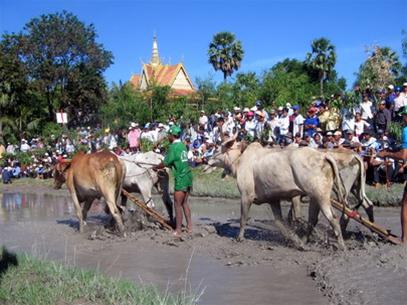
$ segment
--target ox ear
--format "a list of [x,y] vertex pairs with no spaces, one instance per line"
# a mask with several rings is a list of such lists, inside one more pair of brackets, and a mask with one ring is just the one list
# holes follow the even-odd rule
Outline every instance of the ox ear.
[[231,148],[235,142],[237,140],[234,138],[232,138],[228,140],[222,144],[222,150],[226,150]]
[[249,144],[247,141],[243,140],[240,142],[240,150],[242,154],[248,146]]
[[71,164],[71,160],[64,160],[59,163],[61,172],[65,172],[69,167],[70,169]]

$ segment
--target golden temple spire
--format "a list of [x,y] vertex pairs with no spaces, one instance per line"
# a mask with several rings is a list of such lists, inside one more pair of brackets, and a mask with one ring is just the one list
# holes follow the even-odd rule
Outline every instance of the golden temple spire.
[[156,66],[160,65],[160,59],[158,49],[157,38],[155,34],[154,35],[153,41],[152,56],[151,61],[151,65]]

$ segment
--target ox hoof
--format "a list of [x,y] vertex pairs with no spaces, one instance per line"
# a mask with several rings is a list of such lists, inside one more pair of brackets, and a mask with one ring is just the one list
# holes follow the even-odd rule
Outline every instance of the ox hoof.
[[242,242],[246,239],[244,237],[238,236],[236,239],[237,242]]

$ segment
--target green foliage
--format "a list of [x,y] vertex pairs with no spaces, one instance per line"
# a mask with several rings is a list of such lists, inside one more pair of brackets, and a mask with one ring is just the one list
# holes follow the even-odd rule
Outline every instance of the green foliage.
[[308,106],[311,101],[312,96],[318,95],[318,88],[316,83],[313,83],[308,73],[306,65],[298,60],[292,59],[285,59],[285,60],[277,64],[263,75],[262,86],[260,96],[266,105],[283,106],[288,102],[292,104],[298,104],[304,107]]
[[233,72],[238,70],[244,55],[244,53],[241,42],[237,40],[234,34],[229,32],[220,32],[215,34],[212,41],[209,46],[208,54],[209,58],[209,63],[214,67],[215,71],[222,70],[224,77],[224,81],[226,82],[227,77],[231,76]]
[[402,138],[402,129],[403,129],[402,125],[398,122],[391,122],[389,126],[389,134],[399,142],[401,142]]
[[[63,108],[70,113],[71,124],[85,123],[97,120],[95,114],[100,105],[106,100],[106,85],[102,73],[112,62],[112,54],[104,49],[102,45],[96,42],[96,32],[93,25],[86,25],[72,14],[65,11],[61,13],[43,15],[38,18],[34,18],[26,24],[23,31],[17,34],[3,35],[0,45],[1,52],[8,55],[0,57],[0,65],[6,69],[5,84],[13,84],[9,91],[2,90],[9,101],[9,106],[13,107],[14,101],[19,101],[17,114],[19,129],[37,131],[41,128],[45,120],[51,121],[55,119],[55,112]],[[37,107],[32,107],[33,102]]]
[[334,67],[336,63],[336,57],[335,46],[332,45],[328,39],[324,38],[320,38],[314,40],[311,45],[312,51],[311,53],[307,53],[306,58],[306,62],[310,68],[316,71],[318,75],[318,79],[320,82],[320,93],[322,97],[324,94],[323,86],[325,81],[330,78],[334,70]]
[[140,140],[140,148],[141,152],[146,152],[153,151],[154,149],[154,144],[153,142],[145,138]]
[[52,134],[55,138],[59,138],[63,133],[63,128],[61,124],[59,124],[52,122],[47,122],[42,129],[42,136],[45,138],[51,138]]
[[374,90],[386,88],[388,84],[394,84],[395,80],[399,75],[402,67],[397,53],[388,47],[382,47],[375,45],[368,48],[367,51],[368,57],[364,63],[360,67],[357,76],[357,82],[362,88],[366,88],[368,86]]
[[149,121],[151,114],[147,102],[140,93],[135,90],[129,82],[122,84],[113,84],[109,94],[108,102],[101,107],[100,114],[103,126],[113,128],[111,129],[123,128],[127,128],[130,122],[138,122],[143,124]]
[[259,97],[260,87],[260,81],[257,76],[253,71],[248,73],[239,73],[236,75],[236,79],[232,87],[234,104],[241,107],[252,106],[256,101]]

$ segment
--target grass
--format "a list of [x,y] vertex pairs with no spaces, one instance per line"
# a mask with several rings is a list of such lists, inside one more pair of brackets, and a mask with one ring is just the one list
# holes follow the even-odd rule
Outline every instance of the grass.
[[0,304],[7,305],[47,305],[52,304],[61,305],[65,304],[76,305],[82,304],[93,305],[111,304],[120,305],[188,305],[197,304],[199,296],[190,296],[183,292],[176,296],[159,292],[157,288],[150,286],[137,286],[132,282],[120,279],[113,279],[96,272],[83,270],[71,267],[67,267],[57,263],[48,261],[42,261],[27,255],[12,255],[4,247],[0,253]]
[[[240,194],[237,188],[235,179],[229,176],[222,178],[222,169],[217,169],[210,173],[204,173],[201,168],[193,168],[193,174],[194,175],[192,196],[209,197],[230,198],[233,199],[240,198]],[[366,191],[367,195],[373,202],[376,206],[399,206],[402,197],[404,186],[403,184],[393,184],[389,190],[384,186],[377,188],[366,185]],[[22,179],[13,180],[13,184],[9,185],[0,184],[0,192],[7,186],[8,188],[13,187],[20,188],[37,187],[51,190],[53,185],[53,179],[48,179],[42,180],[38,179],[24,178]],[[170,186],[173,190],[173,176],[170,179]]]

